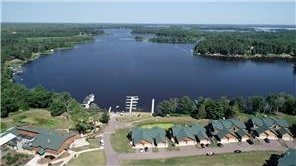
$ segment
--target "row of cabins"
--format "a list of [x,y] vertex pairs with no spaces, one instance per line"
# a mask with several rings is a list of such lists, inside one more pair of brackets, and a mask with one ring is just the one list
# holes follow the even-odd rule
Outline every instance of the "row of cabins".
[[223,144],[227,143],[240,142],[245,142],[250,139],[251,141],[253,138],[264,139],[276,139],[280,138],[284,140],[289,141],[293,140],[292,135],[289,130],[287,121],[279,119],[271,118],[252,118],[245,123],[240,121],[236,119],[231,119],[211,120],[205,129],[203,126],[196,124],[189,126],[176,125],[172,127],[166,131],[163,129],[158,127],[154,127],[150,129],[145,129],[137,127],[132,129],[130,135],[131,135],[130,140],[131,140],[130,144],[135,148],[154,147],[166,147],[168,146],[166,138],[169,138],[176,146],[180,146],[201,144],[206,145],[211,144],[211,138],[215,138],[216,142]]
[[42,155],[46,154],[51,155],[55,157],[62,153],[63,151],[68,150],[69,145],[74,142],[75,139],[79,138],[79,135],[76,134],[71,132],[58,132],[50,130],[28,126],[22,126],[20,127],[14,127],[8,130],[4,133],[1,136],[0,143],[1,141],[1,146],[5,145],[5,144],[12,147],[17,150],[23,151],[27,151],[32,152],[36,154]]

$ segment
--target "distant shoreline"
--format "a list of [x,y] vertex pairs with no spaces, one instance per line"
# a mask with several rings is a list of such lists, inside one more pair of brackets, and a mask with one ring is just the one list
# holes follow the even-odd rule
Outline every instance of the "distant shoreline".
[[260,54],[250,55],[225,55],[218,53],[212,53],[214,54],[208,53],[205,54],[195,53],[195,55],[206,57],[213,58],[231,59],[235,59],[238,60],[242,59],[249,60],[247,59],[254,60],[265,60],[263,59],[269,60],[276,59],[289,60],[296,61],[296,57],[294,57],[288,54],[272,54],[264,55]]

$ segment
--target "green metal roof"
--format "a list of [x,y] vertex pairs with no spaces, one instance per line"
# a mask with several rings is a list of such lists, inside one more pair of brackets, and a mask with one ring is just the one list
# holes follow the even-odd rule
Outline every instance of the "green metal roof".
[[271,119],[275,122],[274,123],[282,127],[289,127],[288,122],[286,120],[282,119],[279,119],[273,118]]
[[215,135],[220,139],[224,137],[228,134],[229,134],[229,131],[226,129],[222,129],[224,130],[221,130]]
[[149,142],[152,143],[153,143],[155,139],[156,144],[157,143],[166,141],[166,135],[165,131],[161,128],[157,127],[154,127],[150,129],[147,129],[137,127],[133,128],[131,132],[132,132],[132,139],[135,144],[139,143],[139,142],[144,140]]
[[270,129],[266,126],[264,124],[263,126],[255,129],[255,131],[258,135],[265,132],[266,131]]
[[262,118],[262,120],[265,126],[270,127],[271,127],[275,124],[273,120],[270,118]]
[[278,166],[296,166],[296,149],[293,149],[291,148],[286,151],[284,156],[278,160]]
[[211,120],[211,122],[210,122],[215,130],[222,130],[224,127],[222,123],[218,120]]
[[281,136],[285,134],[290,133],[288,129],[281,127],[283,128],[278,129],[277,131]]
[[62,145],[66,139],[75,135],[75,133],[58,133],[50,130],[39,128],[28,126],[24,126],[20,127],[15,127],[8,131],[16,135],[20,135],[18,132],[18,130],[23,130],[33,132],[38,134],[36,136],[30,145],[32,147],[39,147],[45,149],[47,149],[58,150]]
[[246,125],[242,122],[237,119],[229,119],[232,123],[233,125],[241,129],[246,129]]
[[38,154],[43,155],[45,153],[45,149],[41,148],[39,148],[37,152]]
[[194,137],[196,136],[200,139],[208,139],[207,134],[206,136],[206,131],[204,127],[199,125],[200,124],[195,124],[191,126],[184,126],[176,125],[172,127],[173,135],[175,137],[179,140],[179,139],[186,138],[191,138],[193,140],[197,139]]
[[243,137],[243,136],[247,135],[247,133],[245,129],[239,129],[236,133],[239,137]]
[[263,126],[264,125],[262,119],[257,117],[253,117],[252,119],[251,117],[251,123],[252,121],[253,125],[255,125],[259,127]]
[[225,129],[229,130],[236,126],[237,128],[241,128],[245,129],[246,127],[244,123],[236,119],[222,119],[218,120],[213,120],[209,123],[212,123],[213,128],[217,130],[221,130]]

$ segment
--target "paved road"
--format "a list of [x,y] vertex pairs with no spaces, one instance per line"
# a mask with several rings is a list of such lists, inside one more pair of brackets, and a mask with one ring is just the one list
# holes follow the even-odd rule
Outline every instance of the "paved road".
[[[151,159],[156,159],[176,157],[191,156],[202,155],[206,155],[207,152],[213,152],[217,154],[222,153],[232,153],[236,150],[249,151],[271,151],[269,150],[278,151],[284,151],[288,148],[283,146],[277,141],[271,141],[270,143],[266,143],[263,141],[258,144],[250,145],[247,143],[240,143],[226,144],[222,147],[209,147],[201,149],[194,146],[188,146],[180,147],[180,150],[173,151],[169,151],[166,149],[159,149],[159,152],[152,152],[138,153],[140,152],[132,153],[117,153],[112,147],[111,143],[110,138],[112,134],[116,129],[130,127],[132,123],[116,121],[116,117],[113,115],[110,119],[108,126],[105,128],[104,137],[104,148],[107,160],[107,165],[119,165],[121,160],[128,160]],[[296,148],[295,142],[290,142],[286,144],[290,147]]]
[[235,144],[237,143],[231,144],[225,144],[224,147],[213,147],[201,148],[197,148],[194,146],[185,146],[180,148],[180,150],[171,151],[165,150],[167,149],[162,149],[158,152],[139,153],[135,153],[121,154],[119,156],[120,160],[130,160],[151,159],[156,159],[165,158],[178,157],[191,156],[202,155],[206,155],[207,152],[213,152],[217,154],[226,153],[233,153],[235,149],[236,150],[249,151],[268,151],[272,150],[277,151],[284,151],[288,149],[284,147],[283,147],[276,141],[271,141],[269,144],[263,143],[259,145],[250,145],[247,143]]

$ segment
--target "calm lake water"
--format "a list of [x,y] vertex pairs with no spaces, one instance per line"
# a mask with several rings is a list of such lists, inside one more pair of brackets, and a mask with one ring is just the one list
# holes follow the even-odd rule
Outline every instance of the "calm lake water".
[[232,96],[266,95],[270,93],[284,92],[292,94],[294,90],[295,78],[293,74],[293,63],[281,61],[269,62],[256,62],[247,60],[241,61],[228,61],[216,60],[197,56],[193,56],[192,49],[194,45],[185,45],[163,44],[135,41],[129,30],[121,29],[106,30],[110,34],[96,37],[96,42],[76,45],[74,49],[57,52],[49,56],[44,56],[39,59],[25,65],[23,74],[15,77],[16,81],[25,85],[30,88],[40,84],[48,89],[58,91],[69,91],[80,103],[86,95],[93,93],[96,95],[96,103],[103,107],[119,105],[124,107],[125,97],[128,95],[138,95],[140,99],[139,102],[139,107],[144,108],[150,108],[151,98],[155,98],[157,102],[170,97],[176,97],[187,95],[197,99],[198,96],[217,97],[224,95],[234,97]]

